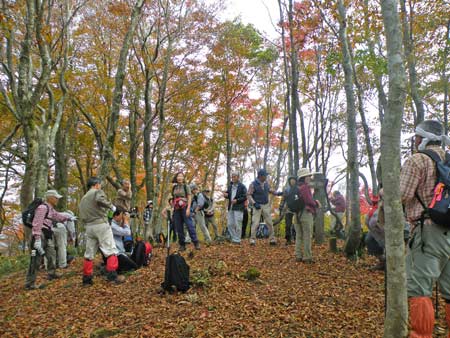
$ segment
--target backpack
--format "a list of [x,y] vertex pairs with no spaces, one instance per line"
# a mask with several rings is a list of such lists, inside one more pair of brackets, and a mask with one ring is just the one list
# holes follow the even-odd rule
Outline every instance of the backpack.
[[423,216],[428,215],[434,223],[444,226],[450,227],[450,157],[450,153],[445,153],[445,158],[443,161],[437,153],[429,149],[418,152],[424,154],[431,158],[436,163],[436,184],[434,190],[434,195],[432,200],[428,207],[422,202],[417,193],[416,196],[419,201],[422,205],[424,209]]
[[[41,205],[44,204],[44,200],[41,198],[35,198],[22,213],[22,221],[25,227],[32,228],[32,224],[35,214],[36,209]],[[46,220],[49,212],[48,206],[47,208],[47,212],[45,216]]]
[[203,193],[202,195],[204,199],[204,204],[201,210],[205,210],[209,208],[210,206],[210,202],[209,198],[207,198]]
[[136,264],[139,269],[143,266],[148,266],[150,260],[152,249],[151,245],[147,242],[141,241],[143,240],[138,240],[135,245],[132,253],[131,258]]
[[286,197],[286,203],[290,211],[297,213],[303,210],[305,206],[305,204],[303,198],[301,197],[299,189],[297,185],[293,186],[291,186],[288,193]]
[[256,231],[256,237],[259,238],[268,238],[269,236],[269,231],[268,226],[264,223],[260,223]]
[[186,292],[190,288],[189,273],[190,269],[188,265],[183,257],[177,253],[173,253],[166,257],[165,274],[164,281],[161,285],[162,288],[170,293],[177,292],[175,291]]

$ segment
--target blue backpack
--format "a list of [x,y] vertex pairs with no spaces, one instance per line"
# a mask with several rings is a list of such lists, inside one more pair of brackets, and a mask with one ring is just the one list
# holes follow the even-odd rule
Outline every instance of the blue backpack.
[[427,207],[416,193],[417,198],[424,208],[423,217],[429,216],[434,223],[450,228],[450,157],[450,153],[445,153],[445,157],[443,161],[438,154],[432,150],[429,149],[418,152],[424,154],[431,158],[436,163],[436,176],[437,176],[433,199]]
[[269,231],[268,226],[264,223],[260,223],[256,231],[256,237],[259,238],[268,238],[269,236]]

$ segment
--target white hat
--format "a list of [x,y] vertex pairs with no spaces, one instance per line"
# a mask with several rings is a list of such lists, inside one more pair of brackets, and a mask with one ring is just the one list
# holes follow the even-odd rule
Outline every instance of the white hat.
[[301,168],[300,170],[299,168],[297,175],[299,179],[303,177],[312,176],[312,172],[307,168]]
[[149,204],[151,204],[154,202],[152,200],[148,200],[147,202],[147,206]]
[[55,197],[59,199],[63,197],[63,196],[59,194],[56,190],[48,190],[45,194],[45,196],[46,198],[51,197]]

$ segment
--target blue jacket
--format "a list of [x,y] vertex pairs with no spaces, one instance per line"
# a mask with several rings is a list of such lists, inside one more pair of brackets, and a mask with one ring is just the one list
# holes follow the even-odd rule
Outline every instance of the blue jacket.
[[228,198],[228,209],[229,211],[231,206],[231,211],[232,210],[237,211],[244,211],[245,205],[244,206],[246,199],[247,201],[247,190],[245,186],[245,185],[238,181],[237,186],[237,190],[235,198],[237,200],[237,204],[231,205],[232,190],[232,187],[233,183],[230,183],[227,190]]
[[261,204],[262,205],[269,203],[269,192],[270,190],[269,185],[266,181],[262,184],[257,180],[256,180],[252,183],[254,190],[254,191],[252,195],[253,200],[257,203]]

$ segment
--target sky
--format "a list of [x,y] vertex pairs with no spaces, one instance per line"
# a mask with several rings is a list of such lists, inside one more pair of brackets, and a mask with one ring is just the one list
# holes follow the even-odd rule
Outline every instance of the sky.
[[273,38],[277,37],[276,29],[274,26],[279,20],[279,9],[277,0],[226,0],[227,9],[224,14],[224,17],[228,19],[232,19],[236,17],[241,17],[243,23],[251,23],[265,36]]

